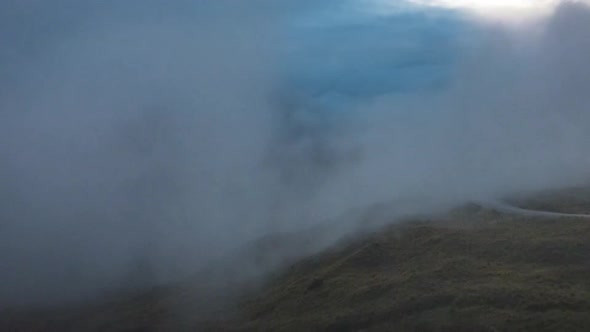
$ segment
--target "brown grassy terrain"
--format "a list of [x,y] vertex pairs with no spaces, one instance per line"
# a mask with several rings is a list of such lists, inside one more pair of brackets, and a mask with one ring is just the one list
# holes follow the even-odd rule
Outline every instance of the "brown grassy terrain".
[[[0,331],[323,331],[590,331],[590,220],[562,218],[558,219],[535,218],[501,214],[474,206],[466,206],[436,221],[417,221],[394,225],[291,265],[254,292],[241,297],[237,306],[213,305],[230,302],[218,301],[218,296],[227,292],[200,284],[209,292],[198,291],[194,286],[176,285],[76,309],[58,309],[35,312],[4,312],[0,321]],[[575,190],[540,195],[522,203],[527,207],[578,213],[590,212],[590,197],[587,190]],[[211,303],[204,319],[202,303]],[[202,299],[203,293],[211,297],[211,301]]]

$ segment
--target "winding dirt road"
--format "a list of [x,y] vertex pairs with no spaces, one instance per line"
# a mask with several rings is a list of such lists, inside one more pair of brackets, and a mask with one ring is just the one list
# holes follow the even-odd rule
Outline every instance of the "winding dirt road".
[[537,210],[533,210],[517,207],[504,202],[498,200],[481,202],[480,203],[482,206],[506,213],[537,217],[558,218],[579,218],[590,219],[590,214],[570,214],[566,213],[545,211]]

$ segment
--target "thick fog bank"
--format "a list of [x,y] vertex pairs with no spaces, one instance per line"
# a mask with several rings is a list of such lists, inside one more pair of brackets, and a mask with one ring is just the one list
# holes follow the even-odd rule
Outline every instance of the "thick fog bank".
[[[590,156],[590,9],[581,3],[564,3],[548,18],[517,26],[480,22],[456,12],[411,6],[386,15],[367,10],[368,1],[323,2],[265,1],[0,1],[0,160],[0,301],[15,304],[85,298],[106,290],[133,287],[183,278],[203,264],[251,241],[273,233],[304,230],[358,208],[411,198],[405,211],[423,212],[472,199],[588,182]],[[348,222],[331,222],[331,240],[355,230]],[[424,198],[424,204],[416,205],[414,197]]]

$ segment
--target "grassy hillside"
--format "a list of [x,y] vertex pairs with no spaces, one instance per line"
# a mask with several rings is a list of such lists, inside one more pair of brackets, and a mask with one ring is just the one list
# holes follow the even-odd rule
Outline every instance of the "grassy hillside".
[[[256,292],[242,293],[237,306],[228,306],[230,301],[219,301],[220,294],[236,293],[205,284],[175,285],[76,309],[58,309],[35,312],[4,312],[0,321],[0,331],[332,331],[586,331],[590,329],[590,220],[561,218],[557,219],[523,217],[502,214],[472,205],[453,211],[439,220],[415,221],[391,226],[357,240],[337,246],[318,255],[301,260],[285,269],[261,287],[248,288]],[[520,203],[531,207],[552,208],[557,211],[590,212],[590,196],[586,190],[545,194]],[[229,282],[226,287],[243,286]]]
[[416,224],[390,229],[336,254],[317,257],[296,265],[281,279],[254,300],[245,303],[243,330],[258,330],[393,331],[501,331],[510,330],[551,331],[584,330],[590,323],[590,223],[579,221],[532,221],[502,220],[493,225],[479,229],[461,229],[425,224]]

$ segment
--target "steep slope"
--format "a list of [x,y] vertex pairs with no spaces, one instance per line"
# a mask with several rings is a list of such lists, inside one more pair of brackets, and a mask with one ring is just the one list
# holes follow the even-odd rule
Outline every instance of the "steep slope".
[[368,330],[373,331],[481,331],[512,330],[551,331],[584,330],[590,322],[590,223],[578,220],[537,220],[507,217],[500,217],[491,225],[480,228],[460,228],[428,224],[412,224],[391,228],[343,251],[311,259],[292,267],[290,271],[256,299],[245,303],[244,324],[237,330],[303,331],[307,330],[350,331]]
[[[501,213],[475,205],[467,205],[435,220],[414,221],[389,226],[362,237],[340,243],[330,249],[287,266],[262,285],[247,278],[234,278],[244,265],[218,268],[189,282],[129,295],[121,295],[108,301],[77,307],[35,311],[5,311],[0,314],[0,331],[331,331],[585,331],[590,325],[590,221],[577,218],[548,218]],[[590,197],[588,190],[576,189],[515,200],[523,207],[565,212],[590,213]],[[280,237],[280,241],[265,240],[261,248],[265,251],[280,250],[280,245],[298,240]]]

